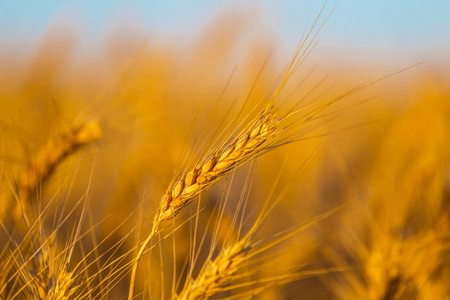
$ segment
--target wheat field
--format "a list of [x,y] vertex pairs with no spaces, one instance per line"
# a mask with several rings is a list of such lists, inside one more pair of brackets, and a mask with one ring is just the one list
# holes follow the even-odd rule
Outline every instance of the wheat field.
[[280,55],[275,42],[247,29],[249,21],[236,15],[232,27],[226,22],[236,13],[227,11],[186,45],[169,39],[122,32],[104,38],[101,49],[77,52],[77,35],[66,28],[50,27],[35,47],[24,52],[1,48],[0,108],[0,300],[23,299],[345,299],[392,300],[448,299],[450,292],[450,78],[426,62],[378,71],[364,66],[343,66],[340,62],[314,55],[318,39],[332,9],[328,3],[310,22],[289,55]]

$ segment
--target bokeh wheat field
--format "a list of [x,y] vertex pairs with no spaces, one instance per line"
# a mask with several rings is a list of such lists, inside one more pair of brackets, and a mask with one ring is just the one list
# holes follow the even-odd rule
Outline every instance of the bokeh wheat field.
[[121,31],[104,39],[101,50],[78,53],[75,32],[51,26],[37,45],[26,53],[4,48],[0,84],[0,267],[0,299],[365,299],[448,299],[450,284],[450,106],[449,78],[427,63],[381,72],[360,66],[345,66],[340,62],[313,56],[317,40],[330,8],[311,21],[290,55],[278,55],[276,42],[245,30],[250,21],[240,17],[219,18],[197,38],[185,43]]

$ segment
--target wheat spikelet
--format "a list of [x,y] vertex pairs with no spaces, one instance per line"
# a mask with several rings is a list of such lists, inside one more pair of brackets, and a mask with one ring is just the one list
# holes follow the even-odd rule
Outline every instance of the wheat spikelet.
[[42,179],[50,174],[58,164],[60,162],[72,152],[99,139],[101,135],[101,129],[98,123],[85,123],[72,129],[68,132],[48,142],[46,146],[42,148],[30,162],[26,173],[22,175],[21,184],[23,190],[32,190]]
[[[255,264],[252,258],[272,248],[302,231],[333,215],[351,202],[348,202],[329,211],[319,215],[299,225],[265,240],[266,241],[255,241],[254,236],[264,220],[266,211],[262,210],[250,229],[243,237],[236,241],[225,245],[215,259],[208,258],[196,278],[188,277],[180,293],[173,298],[179,300],[207,299],[214,295],[224,291],[223,287],[236,279],[235,273],[245,265]],[[276,282],[282,279],[294,280],[323,272],[325,273],[329,271],[325,269],[320,269],[309,272],[303,272],[279,275],[272,278],[264,278],[265,283],[276,284]]]
[[51,253],[54,242],[50,241],[52,243],[45,244],[40,254],[37,258],[37,262],[35,268],[36,275],[33,279],[31,286],[36,286],[40,299],[57,300],[69,300],[76,293],[75,280],[74,274],[67,269],[66,266],[62,266],[62,267],[55,265],[55,258],[51,256]]
[[100,124],[93,122],[91,123],[85,123],[73,128],[68,132],[48,142],[30,161],[27,170],[19,177],[19,195],[21,203],[15,206],[12,216],[15,221],[19,220],[24,215],[29,217],[29,207],[33,193],[35,193],[38,185],[48,177],[61,161],[73,152],[81,148],[98,140],[102,134]]
[[[31,159],[25,171],[19,176],[18,195],[20,202],[9,208],[13,211],[9,214],[17,224],[23,216],[31,230],[37,226],[42,226],[40,215],[36,221],[28,222],[32,216],[30,209],[32,199],[34,194],[38,188],[38,185],[45,181],[58,165],[68,156],[75,151],[85,146],[98,140],[102,134],[99,123],[84,123],[75,127],[54,139],[49,140],[47,144],[39,150],[35,156]],[[26,283],[30,294],[39,295],[39,299],[69,299],[74,292],[71,288],[74,282],[73,274],[64,267],[56,266],[55,259],[52,254],[56,246],[53,234],[42,245],[40,250],[32,253],[33,262],[32,266],[19,266],[21,276]]]
[[48,298],[46,299],[53,300],[65,300],[72,299],[76,292],[76,288],[74,288],[74,281],[73,274],[63,269],[58,275],[53,285],[48,294]]
[[423,234],[419,235],[399,241],[399,239],[394,237],[381,237],[376,240],[377,245],[372,249],[367,260],[365,268],[365,274],[367,278],[368,287],[365,293],[373,299],[415,299],[414,297],[420,299],[424,298],[423,294],[427,292],[431,289],[435,289],[432,284],[440,275],[439,273],[443,266],[442,260],[448,250],[446,243],[448,239],[448,228],[436,228],[436,230],[424,232]]
[[34,299],[61,300],[72,299],[76,293],[79,286],[76,285],[76,274],[68,270],[69,259],[67,255],[67,248],[57,253],[55,238],[54,234],[41,243],[38,249],[29,251],[35,247],[33,240],[28,240],[13,251],[11,259],[5,260],[9,267],[1,269],[4,273],[0,287],[0,299]]
[[247,261],[246,257],[252,246],[247,238],[244,238],[232,245],[223,249],[217,257],[213,260],[209,260],[205,265],[199,275],[195,279],[189,278],[186,282],[181,292],[173,298],[178,300],[207,299],[220,291],[220,287],[228,283],[241,265]]

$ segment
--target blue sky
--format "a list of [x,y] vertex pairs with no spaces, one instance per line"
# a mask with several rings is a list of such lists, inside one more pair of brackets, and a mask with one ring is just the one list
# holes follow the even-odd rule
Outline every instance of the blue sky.
[[[224,7],[236,5],[237,1],[214,0],[182,1],[168,0],[164,1],[148,0],[121,1],[115,0],[90,0],[67,1],[45,0],[18,0],[12,1],[0,0],[0,39],[13,44],[23,45],[36,40],[55,19],[70,17],[82,24],[84,35],[98,35],[120,15],[127,15],[140,20],[148,30],[163,32],[170,36],[189,36],[196,32]],[[321,41],[331,44],[341,44],[356,48],[385,48],[396,49],[399,53],[406,49],[411,53],[431,53],[450,49],[450,0],[340,0],[336,8],[320,36]],[[287,44],[297,42],[309,18],[315,16],[323,4],[321,0],[260,0],[243,1],[249,7],[258,7],[260,24],[274,32]],[[328,13],[337,2],[330,0],[327,7]]]

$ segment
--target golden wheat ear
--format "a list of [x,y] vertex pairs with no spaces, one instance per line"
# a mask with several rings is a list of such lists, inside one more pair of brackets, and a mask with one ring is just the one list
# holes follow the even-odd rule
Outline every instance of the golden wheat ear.
[[324,5],[304,39],[302,39],[281,81],[266,107],[257,118],[249,122],[249,125],[234,138],[228,139],[212,152],[213,154],[188,172],[184,172],[178,179],[173,182],[161,200],[159,207],[153,221],[152,230],[140,247],[133,264],[128,300],[132,299],[138,264],[146,248],[159,229],[161,222],[171,219],[196,196],[229,173],[249,161],[283,144],[276,144],[278,135],[286,128],[280,128],[279,124],[285,117],[279,119],[274,108],[274,104],[277,98],[286,85],[307,57],[313,47],[313,43],[323,25],[319,28],[315,34],[313,33],[325,7]]
[[[43,227],[44,212],[40,213],[36,218],[31,211],[33,197],[41,184],[46,182],[53,171],[64,159],[76,151],[98,140],[102,133],[100,125],[95,123],[84,123],[74,127],[67,132],[47,142],[30,161],[25,171],[20,175],[15,195],[18,199],[16,207],[9,207],[13,212],[8,214],[17,225],[17,232],[24,228],[20,222],[23,217],[28,227],[24,237],[13,252],[16,256],[20,256],[22,261],[16,259],[15,264],[16,271],[12,273],[21,280],[13,281],[6,279],[5,284],[0,287],[1,293],[9,289],[9,294],[5,299],[14,298],[20,295],[32,295],[41,299],[72,299],[76,290],[76,275],[69,270],[68,266],[71,254],[68,254],[69,245],[59,252],[56,237],[56,229],[50,236],[46,237]],[[58,223],[56,227],[63,225]],[[64,217],[63,222],[68,219]]]
[[153,221],[152,231],[140,247],[133,264],[132,274],[130,288],[129,299],[132,299],[135,278],[139,261],[141,258],[147,246],[158,230],[160,225],[163,221],[171,219],[185,206],[189,204],[191,200],[213,184],[234,170],[266,151],[272,146],[278,134],[278,120],[271,104],[267,108],[234,138],[229,139],[218,147],[213,154],[204,160],[193,169],[182,174],[179,179],[173,182],[162,199]]
[[102,136],[102,131],[99,123],[92,122],[82,124],[74,127],[67,132],[53,139],[49,140],[48,143],[39,150],[36,155],[30,158],[27,169],[19,176],[18,189],[18,200],[9,215],[17,222],[23,217],[30,219],[30,209],[32,202],[33,195],[35,195],[40,184],[46,180],[60,163],[71,154],[80,149],[98,140]]
[[185,284],[181,292],[177,295],[172,298],[174,299],[182,300],[195,299],[206,299],[220,292],[220,287],[228,283],[230,279],[246,261],[247,256],[252,246],[248,239],[243,239],[228,247],[223,249],[217,257],[213,260],[208,260],[200,273],[195,279],[189,278]]
[[244,132],[229,142],[219,147],[212,156],[208,158],[198,165],[192,170],[180,176],[181,178],[173,183],[161,200],[158,210],[154,219],[154,224],[158,224],[165,220],[168,220],[172,218],[197,195],[210,186],[235,169],[256,157],[271,146],[279,131],[277,131],[279,120],[275,118],[275,112],[270,109],[263,112],[253,123],[248,131]]
[[[264,216],[268,211],[262,210],[259,216],[250,229],[242,238],[225,246],[213,260],[211,254],[204,263],[198,275],[194,278],[190,276],[186,279],[182,289],[179,294],[173,296],[173,299],[182,300],[200,300],[207,299],[224,291],[229,290],[237,289],[242,286],[238,284],[233,285],[240,276],[236,273],[245,266],[249,266],[255,263],[255,257],[264,253],[270,249],[312,226],[337,213],[354,201],[350,201],[329,211],[319,215],[299,225],[261,241],[255,241],[255,235],[264,220]],[[271,278],[266,278],[262,281],[269,286],[281,282],[286,282],[293,281],[317,275],[348,270],[348,268],[337,268],[335,269],[324,269],[304,271],[298,272],[292,269],[288,274],[284,274]],[[264,284],[258,290],[264,290]],[[249,270],[250,275],[253,270]],[[242,277],[246,277],[245,273]]]
[[46,242],[43,247],[36,260],[35,269],[36,275],[31,286],[35,286],[37,288],[40,299],[61,300],[71,299],[76,293],[76,277],[73,273],[69,271],[68,267],[63,260],[60,265],[55,263],[59,260],[55,256],[56,252],[51,248],[55,246],[53,239]]
[[27,238],[19,243],[13,242],[16,248],[11,251],[11,258],[7,257],[8,268],[4,268],[2,271],[5,275],[2,279],[0,287],[0,299],[46,299],[50,300],[67,299],[72,299],[77,290],[77,286],[76,282],[77,276],[68,269],[69,261],[67,254],[67,246],[64,250],[59,250],[56,244],[54,232],[45,241],[39,241],[32,237],[30,232]]

